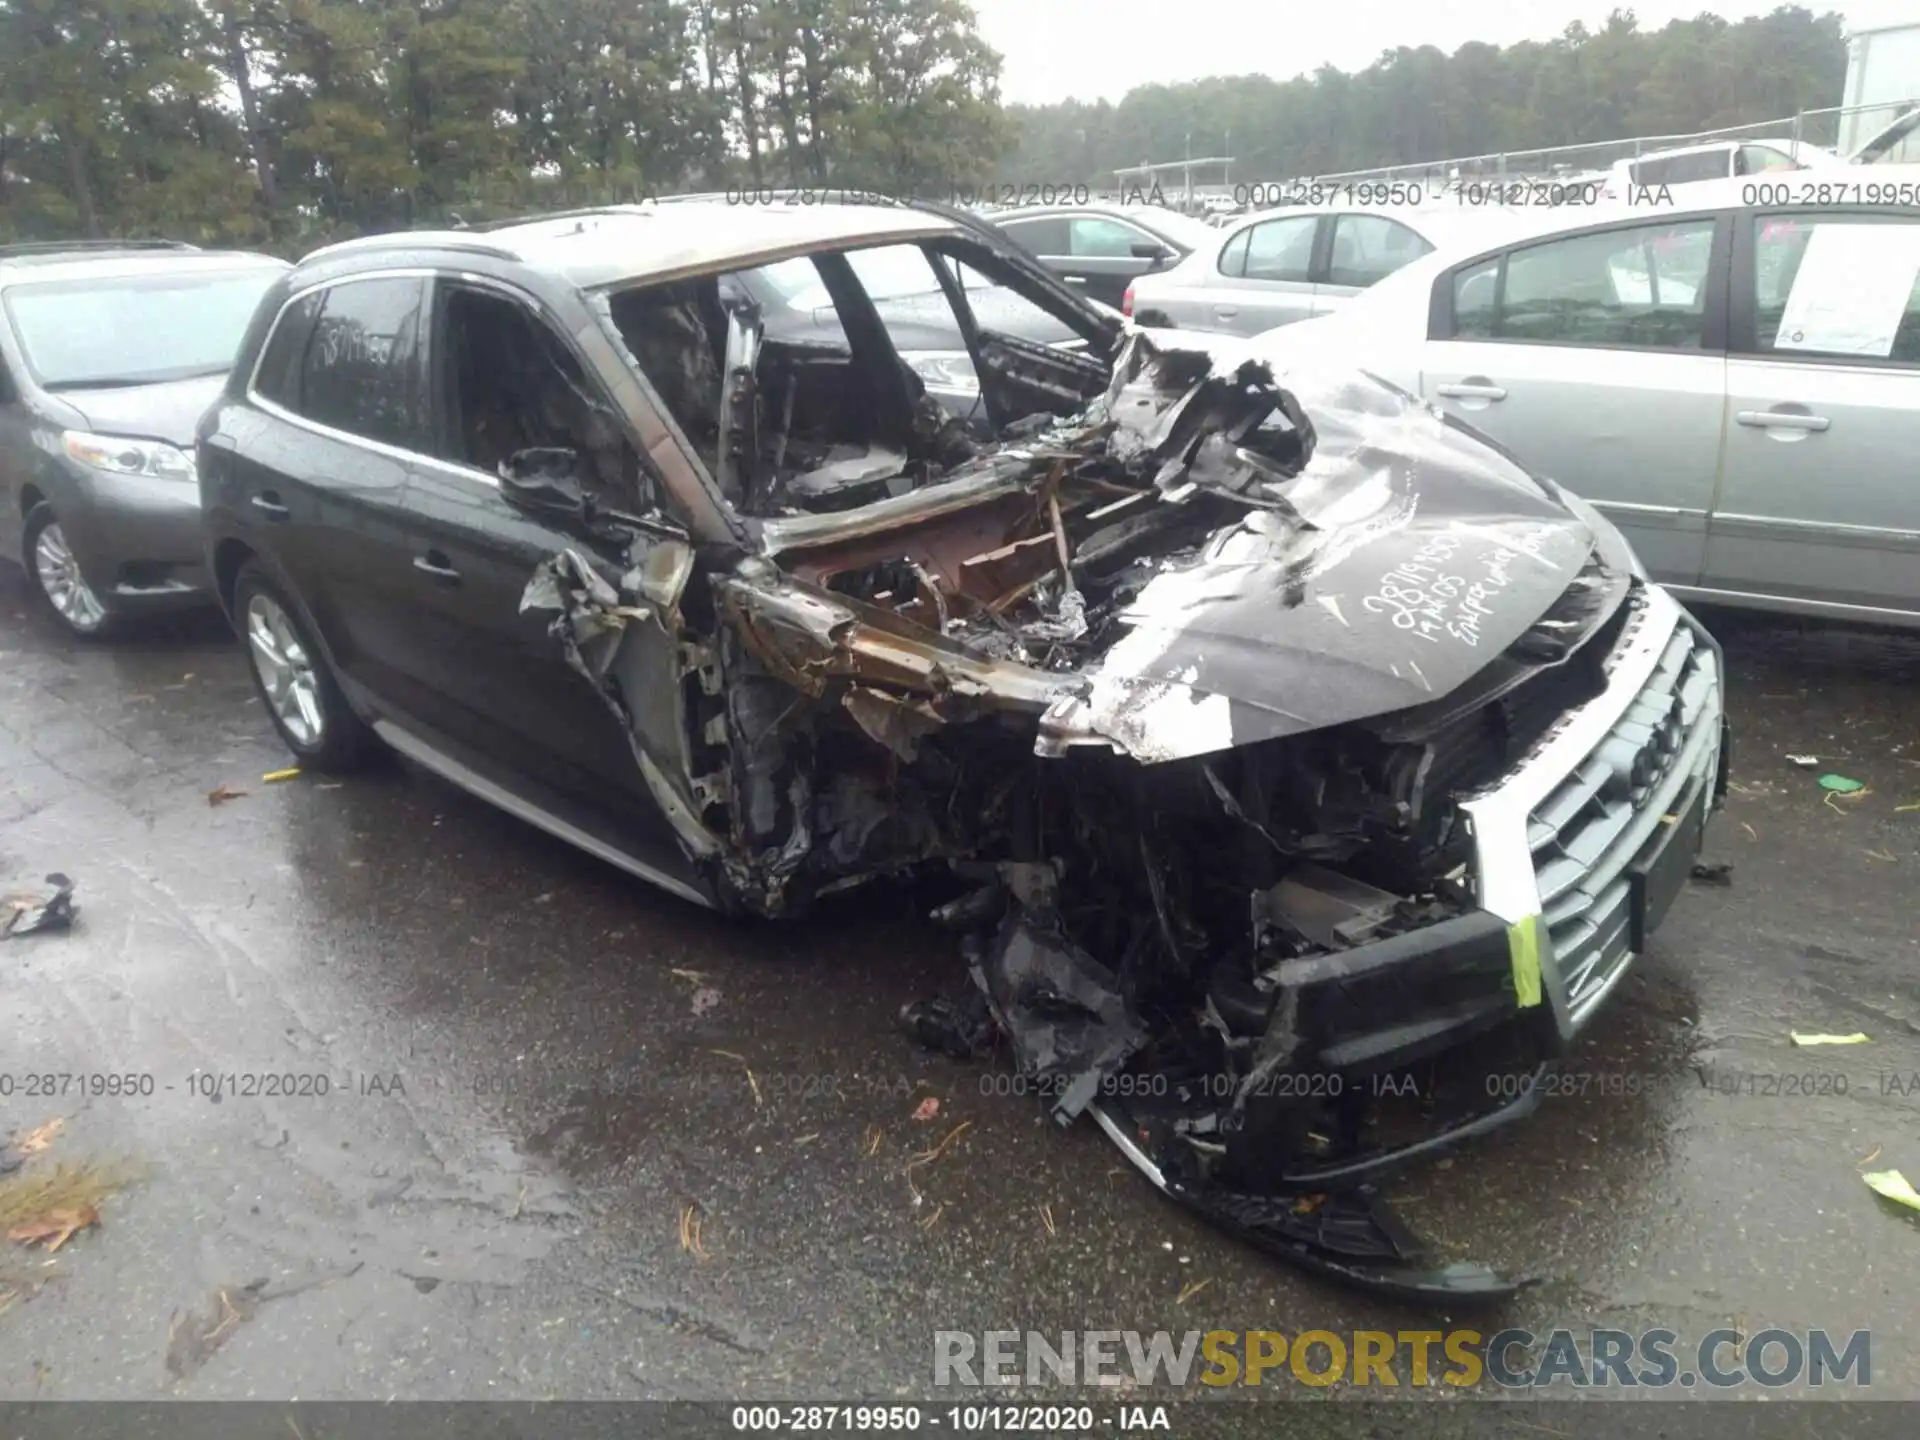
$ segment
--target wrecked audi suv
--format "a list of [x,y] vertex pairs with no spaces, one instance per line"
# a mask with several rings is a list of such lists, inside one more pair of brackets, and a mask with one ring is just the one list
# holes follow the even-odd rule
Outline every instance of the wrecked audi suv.
[[[959,937],[955,986],[902,1015],[920,1041],[959,1055],[1003,1039],[1062,1124],[1087,1112],[1163,1191],[1274,1253],[1346,1279],[1412,1295],[1501,1296],[1513,1283],[1477,1265],[1428,1262],[1376,1190],[1391,1170],[1526,1113],[1549,1066],[1617,983],[1682,886],[1726,781],[1719,651],[1591,508],[1401,392],[1359,375],[1276,374],[1240,341],[1134,329],[965,217],[911,206],[728,207],[617,207],[474,230],[357,239],[310,255],[268,295],[198,445],[210,567],[275,726],[306,767],[346,770],[383,745],[680,897],[733,912],[776,917],[875,878],[937,871],[953,888],[933,917]],[[879,250],[924,266],[963,349],[931,353],[894,334],[849,257]],[[765,270],[802,260],[819,276],[808,325],[767,326]],[[1051,345],[989,327],[968,295],[1027,304],[1076,338]]]

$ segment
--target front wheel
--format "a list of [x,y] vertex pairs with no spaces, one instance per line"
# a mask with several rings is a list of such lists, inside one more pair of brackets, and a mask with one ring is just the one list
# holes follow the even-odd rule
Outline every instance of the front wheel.
[[242,566],[235,582],[234,613],[247,650],[255,686],[277,730],[304,767],[335,773],[362,768],[373,753],[375,738],[371,730],[351,711],[321,652],[306,633],[292,604],[262,568],[250,561]]
[[32,508],[25,520],[24,547],[28,571],[42,600],[71,633],[83,638],[98,638],[110,631],[114,620],[81,571],[80,565],[51,506],[43,501]]

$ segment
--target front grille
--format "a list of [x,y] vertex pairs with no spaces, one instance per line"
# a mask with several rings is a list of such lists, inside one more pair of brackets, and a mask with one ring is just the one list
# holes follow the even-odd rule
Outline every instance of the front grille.
[[1626,710],[1588,754],[1529,814],[1527,839],[1551,950],[1564,982],[1572,1022],[1581,1024],[1631,959],[1629,866],[1655,833],[1689,780],[1687,768],[1676,763],[1703,727],[1716,725],[1719,709],[1713,702],[1718,682],[1714,653],[1687,622],[1677,623],[1648,680]]

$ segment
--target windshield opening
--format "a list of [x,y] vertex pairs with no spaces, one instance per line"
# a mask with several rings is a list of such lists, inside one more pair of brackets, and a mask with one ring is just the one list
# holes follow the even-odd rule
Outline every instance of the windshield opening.
[[223,373],[229,368],[261,296],[282,272],[277,266],[259,265],[240,270],[189,274],[167,273],[16,284],[5,291],[5,307],[29,367],[40,386],[51,390],[148,384]]

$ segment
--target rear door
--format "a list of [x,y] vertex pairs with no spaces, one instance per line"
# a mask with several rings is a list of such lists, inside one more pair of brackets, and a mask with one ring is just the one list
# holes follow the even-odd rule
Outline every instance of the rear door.
[[1920,469],[1915,459],[1920,410],[1920,214],[1875,207],[1762,211],[1741,216],[1735,239],[1728,375],[1729,425],[1719,493],[1710,521],[1703,587],[1911,615],[1920,612]]
[[1410,227],[1389,217],[1363,213],[1342,213],[1330,217],[1330,232],[1325,269],[1316,275],[1314,314],[1324,314],[1341,307],[1345,301],[1435,248]]
[[340,674],[383,705],[411,709],[425,699],[414,673],[403,627],[407,601],[404,503],[410,470],[428,446],[422,359],[426,280],[417,272],[347,278],[294,298],[282,310],[250,384],[254,411],[232,413],[231,505],[252,529],[252,538],[290,580]]
[[1219,255],[1217,281],[1201,298],[1204,316],[1194,322],[1202,328],[1248,336],[1314,315],[1317,295],[1313,278],[1328,218],[1314,212],[1265,220],[1241,232]]
[[1721,448],[1726,380],[1724,279],[1732,220],[1710,216],[1611,225],[1515,247],[1444,274],[1423,364],[1422,395],[1512,449],[1525,464],[1591,501],[1619,525],[1655,579],[1682,585],[1697,581]]

